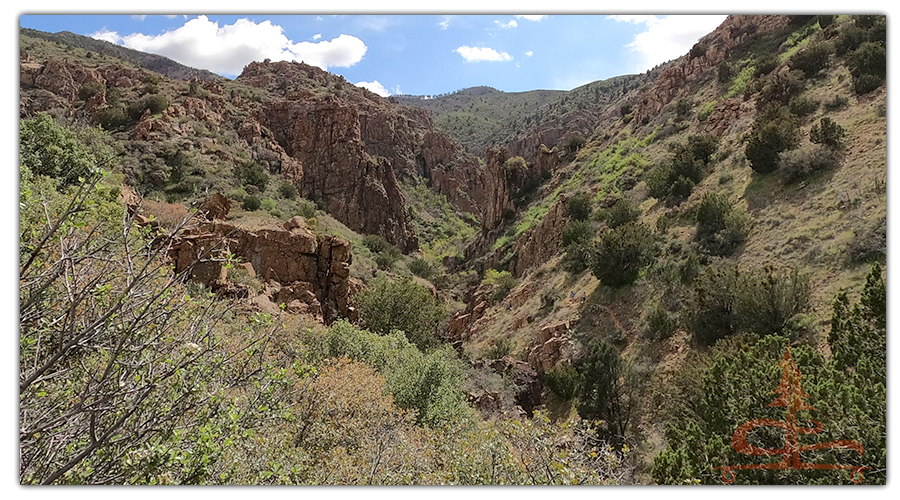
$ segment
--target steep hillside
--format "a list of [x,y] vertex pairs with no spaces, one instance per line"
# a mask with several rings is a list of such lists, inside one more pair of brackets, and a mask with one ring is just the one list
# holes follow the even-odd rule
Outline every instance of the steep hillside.
[[[851,472],[827,470],[742,471],[731,479],[744,484],[885,483],[887,174],[885,16],[731,16],[684,55],[641,75],[620,76],[567,91],[504,92],[482,86],[442,96],[383,98],[305,63],[251,62],[236,80],[171,79],[105,52],[101,58],[47,35],[20,33],[21,321],[21,482],[356,484],[719,484],[728,477],[715,467],[749,462],[728,444],[737,427],[750,418],[784,418],[783,410],[769,406],[785,366],[802,373],[805,391],[828,440],[852,440],[860,450],[804,450],[811,463],[850,464]],[[63,440],[41,415],[66,415]],[[68,364],[50,377],[41,371],[62,359]],[[94,417],[109,430],[97,441]],[[92,176],[98,164],[112,172],[102,179]],[[154,414],[155,407],[172,408],[171,417]],[[759,438],[780,445],[781,433]]]

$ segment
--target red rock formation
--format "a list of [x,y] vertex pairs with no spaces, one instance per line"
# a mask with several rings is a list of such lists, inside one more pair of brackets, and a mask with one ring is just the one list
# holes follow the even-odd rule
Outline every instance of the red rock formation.
[[514,252],[517,256],[515,263],[511,265],[510,271],[517,277],[522,275],[529,269],[545,263],[557,253],[561,244],[561,236],[563,228],[567,222],[566,212],[567,200],[563,197],[551,207],[540,223],[521,235],[517,240]]

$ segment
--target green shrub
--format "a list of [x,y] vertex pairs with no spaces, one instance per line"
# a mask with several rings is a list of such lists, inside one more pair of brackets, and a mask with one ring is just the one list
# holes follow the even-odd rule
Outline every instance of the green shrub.
[[586,220],[590,217],[592,210],[592,202],[589,194],[582,192],[578,192],[570,197],[567,202],[566,211],[570,219],[578,221]]
[[244,210],[251,211],[255,211],[260,209],[262,203],[259,197],[252,195],[248,195],[243,199],[242,206]]
[[647,337],[653,340],[660,340],[670,337],[677,329],[678,323],[673,314],[668,311],[662,304],[658,304],[648,312],[644,322],[644,330]]
[[587,420],[604,421],[606,426],[594,428],[601,439],[621,439],[626,434],[633,404],[628,396],[625,384],[625,366],[617,349],[606,340],[594,340],[584,346],[587,354],[577,361],[575,366],[579,380],[578,388],[577,408],[580,418]]
[[261,208],[266,211],[271,213],[277,211],[277,203],[274,199],[270,198],[266,198],[261,201]]
[[774,335],[789,336],[794,331],[800,315],[810,310],[810,293],[809,278],[795,270],[780,273],[770,266],[760,271],[745,273],[743,282],[739,284],[738,297],[736,308],[740,329],[762,335]]
[[805,86],[804,81],[805,76],[803,72],[799,70],[789,70],[791,71],[776,74],[765,83],[760,93],[757,106],[764,109],[768,106],[783,106],[788,104],[792,98],[802,92]]
[[399,260],[399,255],[397,254],[386,252],[379,252],[374,255],[373,259],[380,270],[388,270],[392,269],[397,260]]
[[751,168],[758,173],[764,174],[774,171],[778,166],[778,157],[781,152],[796,148],[800,143],[799,120],[785,109],[781,109],[770,118],[763,116],[757,118],[752,127],[750,138],[745,149],[745,154],[750,163]]
[[305,198],[301,198],[298,202],[298,207],[300,215],[307,219],[311,219],[316,217],[317,213],[317,208],[315,203]]
[[803,117],[814,113],[818,110],[819,102],[802,96],[795,96],[790,101],[788,107],[791,113],[799,117]]
[[745,241],[750,229],[750,220],[745,211],[736,209],[726,196],[715,193],[706,193],[697,208],[696,218],[697,224],[696,239],[702,248],[711,255],[722,256],[731,254],[739,245]]
[[753,75],[756,79],[769,74],[780,64],[780,61],[777,54],[773,53],[768,53],[756,58],[753,66],[754,68]]
[[[718,149],[719,143],[718,138],[713,135],[705,134],[703,135],[692,135],[688,136],[687,143],[685,147],[690,153],[693,159],[700,161],[704,164],[709,164],[712,157]],[[692,177],[698,183],[700,179]]]
[[294,200],[298,195],[298,191],[296,187],[293,183],[286,181],[282,181],[279,185],[278,189],[278,193],[281,198],[289,200]]
[[575,397],[578,391],[579,383],[579,376],[577,370],[569,362],[561,362],[556,365],[546,372],[547,384],[551,391],[563,400],[568,401]]
[[837,165],[838,158],[836,152],[832,149],[823,145],[815,144],[807,144],[798,149],[781,153],[779,157],[780,161],[779,170],[783,172],[788,182],[795,182],[799,180],[805,179],[811,174],[815,172],[831,168]]
[[824,29],[833,24],[836,15],[818,15],[817,20],[820,27]]
[[602,232],[591,263],[591,269],[594,275],[606,286],[618,287],[633,283],[638,277],[641,270],[651,262],[657,251],[655,238],[652,232],[645,226],[638,222],[633,222]]
[[698,57],[701,57],[707,53],[709,47],[707,43],[698,42],[690,49],[689,56],[690,59],[694,59]]
[[94,156],[99,152],[93,150],[81,141],[75,131],[55,122],[49,114],[41,113],[36,118],[20,120],[19,147],[19,157],[20,165],[25,167],[35,174],[51,177],[58,180],[61,186],[77,185],[80,177],[86,177],[95,170],[100,159]]
[[424,351],[437,345],[441,328],[446,318],[446,311],[442,304],[438,303],[430,291],[426,288],[417,284],[407,277],[394,282],[382,278],[374,281],[369,287],[359,292],[355,299],[359,311],[359,315],[366,328],[381,335],[386,335],[395,330],[404,332],[409,341]]
[[408,266],[409,270],[415,275],[421,277],[425,279],[429,279],[434,273],[434,269],[428,261],[423,258],[416,258],[411,261]]
[[838,55],[842,55],[850,53],[859,48],[868,38],[868,31],[855,25],[851,25],[843,29],[835,45],[835,50]]
[[810,141],[816,144],[822,144],[827,145],[834,149],[839,149],[843,147],[843,140],[845,133],[843,128],[828,117],[823,117],[818,124],[815,124],[810,131]]
[[508,271],[498,271],[494,269],[488,269],[481,283],[484,285],[490,285],[494,287],[494,292],[492,298],[495,302],[500,301],[507,296],[512,289],[516,286],[517,281],[513,275]]
[[124,109],[120,107],[106,107],[100,114],[98,118],[98,122],[103,129],[108,130],[116,130],[128,124],[128,118]]
[[688,99],[679,99],[675,104],[675,108],[676,120],[680,120],[688,117],[693,106],[693,102]]
[[146,108],[150,110],[154,114],[160,113],[169,107],[170,103],[168,99],[165,95],[157,94],[149,96],[146,100]]
[[882,43],[874,42],[866,42],[848,56],[848,64],[851,73],[855,78],[865,74],[874,75],[883,79],[886,75],[886,48]]
[[828,67],[829,58],[834,49],[829,43],[819,43],[814,45],[810,45],[805,49],[792,56],[790,60],[790,65],[791,69],[803,71],[807,78],[812,77],[824,69]]
[[594,236],[594,229],[590,221],[580,220],[570,220],[563,228],[561,235],[561,248],[566,248],[573,244],[580,244],[591,240]]
[[884,78],[869,74],[865,74],[854,78],[854,90],[859,96],[873,91],[879,88],[884,80]]
[[234,175],[240,181],[243,186],[255,186],[260,192],[265,191],[269,180],[269,176],[265,168],[257,162],[248,162],[234,166]]
[[640,208],[627,198],[620,198],[610,207],[602,210],[599,214],[599,219],[605,221],[610,228],[615,228],[631,222],[637,221],[641,214]]
[[571,274],[579,274],[589,268],[594,258],[594,254],[596,246],[592,241],[584,241],[586,242],[574,243],[566,247],[561,263],[564,269]]
[[566,142],[565,146],[565,150],[570,154],[574,153],[581,149],[587,142],[587,139],[583,135],[579,133],[574,133]]
[[78,95],[78,100],[86,101],[95,96],[106,91],[105,85],[98,81],[89,81],[84,84],[79,88]]

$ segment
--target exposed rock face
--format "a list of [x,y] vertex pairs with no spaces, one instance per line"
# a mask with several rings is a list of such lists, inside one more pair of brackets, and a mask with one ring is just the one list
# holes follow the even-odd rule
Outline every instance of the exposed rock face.
[[351,260],[350,243],[340,238],[328,236],[317,242],[316,235],[304,227],[287,230],[262,229],[251,231],[223,221],[216,220],[200,223],[178,238],[170,253],[178,273],[187,272],[190,278],[214,289],[225,286],[229,270],[223,257],[230,254],[244,261],[245,271],[267,284],[267,300],[276,304],[284,304],[296,310],[321,314],[327,323],[339,317],[347,317],[351,314],[349,302],[349,268]]
[[551,207],[539,224],[520,236],[516,242],[515,251],[517,258],[509,270],[517,277],[523,275],[528,269],[539,266],[554,256],[558,251],[561,244],[561,238],[562,230],[567,221],[566,214],[567,201],[564,197]]
[[562,360],[571,360],[575,352],[575,345],[571,338],[570,324],[566,322],[543,327],[536,336],[534,346],[528,356],[528,362],[539,374],[544,374]]

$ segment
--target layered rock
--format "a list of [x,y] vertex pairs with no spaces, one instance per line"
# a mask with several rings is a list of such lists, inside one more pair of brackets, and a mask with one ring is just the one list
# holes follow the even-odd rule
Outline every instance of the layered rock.
[[510,271],[516,276],[522,276],[528,269],[539,266],[555,256],[560,247],[562,231],[567,221],[566,212],[567,200],[564,196],[551,207],[540,223],[521,235],[516,242],[514,253],[516,257],[515,262],[510,264]]

